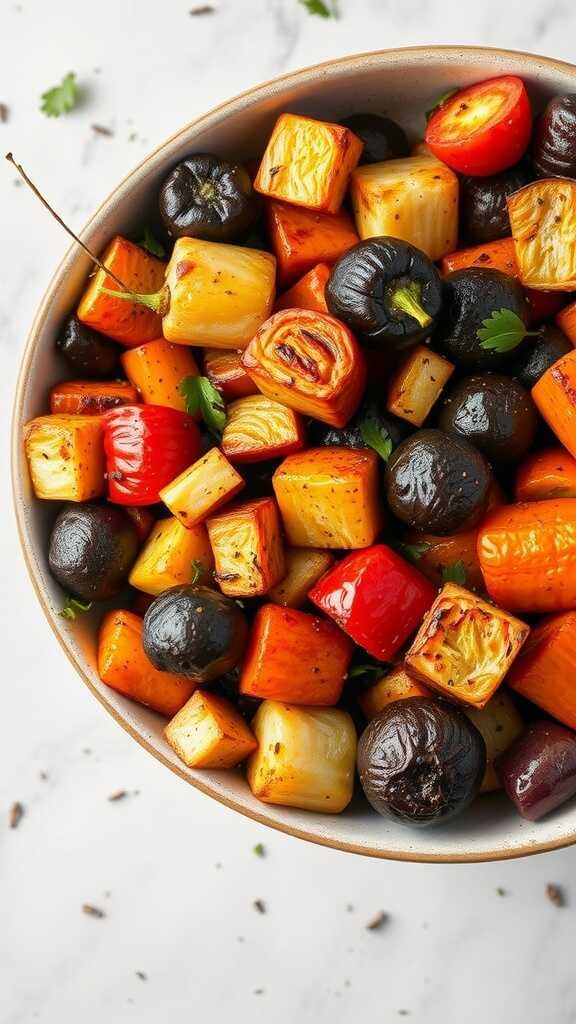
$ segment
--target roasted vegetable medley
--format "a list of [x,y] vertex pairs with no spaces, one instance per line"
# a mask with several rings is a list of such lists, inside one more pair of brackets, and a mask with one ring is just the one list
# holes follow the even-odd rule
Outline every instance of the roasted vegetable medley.
[[47,554],[50,571],[63,589],[62,614],[72,621],[91,608],[99,623],[98,668],[104,684],[166,717],[165,740],[190,769],[231,769],[244,764],[251,792],[260,801],[327,813],[343,812],[352,798],[356,779],[375,812],[412,826],[453,819],[481,793],[503,789],[522,816],[535,820],[576,795],[576,294],[576,107],[576,96],[553,96],[535,120],[523,81],[507,75],[448,94],[422,120],[424,139],[410,140],[399,123],[373,112],[352,112],[334,124],[287,112],[274,123],[264,153],[241,166],[231,154],[193,153],[172,169],[158,192],[154,253],[121,235],[113,238],[57,341],[63,380],[50,391],[49,410],[26,424],[24,442],[35,495],[56,505]]

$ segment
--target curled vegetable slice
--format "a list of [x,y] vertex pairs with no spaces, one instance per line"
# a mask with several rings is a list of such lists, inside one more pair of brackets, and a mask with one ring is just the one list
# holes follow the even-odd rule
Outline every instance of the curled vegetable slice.
[[284,405],[261,395],[252,395],[237,400],[228,406],[228,415],[222,438],[222,448],[226,456],[234,462],[255,462],[286,455],[303,447],[305,435],[303,421],[298,413]]
[[278,313],[264,323],[243,353],[242,364],[262,393],[300,412],[337,427],[344,426],[358,408],[366,383],[366,366],[358,343],[348,328],[331,316],[311,311],[288,309]]

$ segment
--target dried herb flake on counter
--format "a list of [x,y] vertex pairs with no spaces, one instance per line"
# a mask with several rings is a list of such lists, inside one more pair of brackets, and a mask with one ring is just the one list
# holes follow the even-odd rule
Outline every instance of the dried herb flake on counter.
[[9,826],[12,830],[17,828],[25,813],[25,809],[22,803],[17,801],[12,804],[9,813]]

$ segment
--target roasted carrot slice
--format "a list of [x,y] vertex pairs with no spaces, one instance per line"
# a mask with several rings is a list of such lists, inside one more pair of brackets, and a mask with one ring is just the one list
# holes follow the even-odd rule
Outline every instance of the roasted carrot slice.
[[520,612],[552,612],[576,608],[576,498],[560,498],[503,506],[489,513],[479,530],[478,553],[487,591],[495,602],[510,610]]
[[279,282],[283,286],[287,286],[311,270],[321,261],[331,265],[345,252],[360,241],[351,218],[347,213],[329,214],[318,213],[271,200],[266,207],[268,229],[278,265]]
[[241,463],[256,462],[284,456],[303,447],[305,439],[304,419],[298,413],[279,402],[259,394],[238,399],[228,406],[226,423],[222,437],[222,450],[232,462]]
[[229,401],[257,393],[258,389],[241,364],[241,355],[238,351],[215,349],[207,349],[204,353],[204,373],[216,389],[220,391],[225,400]]
[[576,612],[570,611],[546,619],[534,628],[528,641],[507,678],[507,684],[515,691],[572,729],[576,729]]
[[532,397],[540,413],[569,453],[576,458],[576,350],[562,357],[545,372],[532,389]]
[[[101,291],[102,287],[118,291],[118,284],[99,269],[90,282],[80,302],[77,313],[79,320],[128,347],[134,346],[162,336],[162,322],[158,314],[139,304],[115,298]],[[138,293],[153,293],[161,290],[164,280],[166,264],[152,256],[139,246],[118,235],[111,241],[102,258],[102,262],[132,291]]]
[[234,597],[263,596],[282,579],[285,573],[284,551],[278,510],[275,502],[271,497],[250,502],[233,506],[222,513],[207,520],[207,527],[216,567],[215,578],[224,594]]
[[137,615],[125,609],[106,613],[101,625],[98,643],[98,672],[103,682],[116,691],[167,716],[172,716],[186,703],[196,687],[195,683],[189,678],[158,670],[152,665],[144,651],[142,643],[142,632],[143,620]]
[[515,496],[517,501],[537,501],[552,498],[565,497],[576,498],[576,459],[561,447],[542,449],[533,453],[527,457],[519,468],[516,479]]
[[24,428],[24,443],[30,474],[36,497],[46,499],[76,501],[86,501],[103,494],[105,489],[105,462],[103,444],[102,422],[100,416],[62,415],[45,415],[30,421]]
[[180,390],[180,385],[186,376],[198,376],[199,372],[194,356],[190,349],[183,346],[170,343],[163,338],[158,338],[125,352],[121,358],[122,365],[129,380],[139,392],[143,402],[172,408],[183,412],[187,411],[185,398]]
[[325,288],[331,273],[331,267],[326,263],[319,263],[298,281],[276,301],[276,311],[288,308],[296,308],[328,313],[328,309],[325,297]]
[[213,448],[159,492],[159,497],[186,528],[190,529],[227,503],[241,491],[245,485],[244,480],[218,448]]
[[188,767],[212,769],[227,769],[237,765],[256,750],[258,743],[249,727],[235,707],[225,698],[203,690],[197,690],[166,727],[164,732],[167,741],[179,757]]
[[123,381],[110,382],[90,381],[71,381],[62,383],[53,387],[50,393],[50,411],[55,414],[69,414],[98,415],[118,406],[136,404],[139,400],[138,392],[132,385]]
[[556,319],[556,323],[572,343],[576,347],[576,302],[572,302],[557,313]]

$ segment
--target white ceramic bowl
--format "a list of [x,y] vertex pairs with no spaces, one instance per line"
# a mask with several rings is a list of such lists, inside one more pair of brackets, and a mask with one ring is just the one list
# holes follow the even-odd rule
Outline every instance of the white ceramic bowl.
[[[68,252],[54,276],[34,321],[23,359],[15,403],[13,427],[13,487],[17,520],[23,551],[34,588],[54,632],[84,682],[118,723],[156,758],[195,787],[233,809],[280,830],[331,847],[377,857],[419,861],[471,861],[509,858],[566,846],[576,841],[576,802],[540,823],[524,822],[501,795],[483,797],[451,825],[420,830],[403,827],[379,817],[359,798],[342,816],[328,816],[262,804],[251,795],[241,772],[191,771],[179,761],[163,739],[161,717],[125,699],[101,683],[96,672],[96,634],[99,616],[97,610],[71,624],[57,615],[63,597],[47,569],[47,539],[54,512],[52,504],[33,500],[21,442],[23,423],[46,410],[49,387],[67,374],[55,351],[53,342],[62,319],[74,307],[92,264],[76,244]],[[576,66],[534,55],[480,48],[424,47],[353,56],[296,72],[253,89],[225,103],[191,123],[153,152],[120,184],[90,220],[83,233],[84,240],[98,252],[115,232],[127,232],[142,220],[142,212],[154,202],[160,181],[173,165],[191,151],[208,151],[248,158],[261,150],[278,113],[287,110],[333,120],[356,111],[386,112],[399,121],[415,140],[422,137],[425,112],[444,91],[508,72],[522,77],[537,104],[557,92],[576,92]]]

